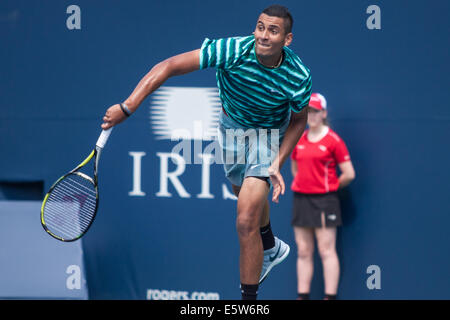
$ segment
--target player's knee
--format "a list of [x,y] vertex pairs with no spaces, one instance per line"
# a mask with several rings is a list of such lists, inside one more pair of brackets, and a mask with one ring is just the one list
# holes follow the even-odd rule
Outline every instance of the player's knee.
[[254,234],[259,232],[259,222],[255,219],[251,219],[250,217],[246,216],[238,216],[237,220],[236,221],[236,227],[239,238],[247,238]]

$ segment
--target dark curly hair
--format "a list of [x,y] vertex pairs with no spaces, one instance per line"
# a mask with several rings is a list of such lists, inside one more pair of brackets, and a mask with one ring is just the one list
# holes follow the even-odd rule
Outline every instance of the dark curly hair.
[[281,5],[275,4],[268,7],[261,12],[268,15],[268,16],[272,16],[279,17],[284,19],[284,26],[285,32],[286,34],[292,32],[293,20],[292,16],[286,7],[285,7]]

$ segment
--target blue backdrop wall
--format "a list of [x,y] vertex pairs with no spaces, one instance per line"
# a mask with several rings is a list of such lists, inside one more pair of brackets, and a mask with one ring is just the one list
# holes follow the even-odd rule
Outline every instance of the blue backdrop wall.
[[[341,194],[345,225],[339,229],[338,244],[341,266],[340,299],[450,299],[450,244],[447,227],[450,222],[450,202],[448,197],[450,117],[449,19],[450,5],[449,1],[281,1],[294,15],[294,40],[291,47],[312,71],[313,89],[327,97],[332,126],[347,143],[358,178]],[[107,107],[124,100],[153,65],[172,55],[199,48],[205,37],[214,38],[252,34],[259,13],[272,1],[81,1],[0,1],[0,182],[22,182],[43,181],[45,190],[62,174],[72,168],[88,154],[100,131],[101,119]],[[212,126],[216,107],[215,70],[206,70],[170,79],[162,90],[147,99],[130,119],[116,127],[102,156],[100,171],[101,205],[95,223],[82,241],[90,299],[139,299],[184,298],[239,299],[238,244],[235,228],[235,200],[229,198],[230,187],[220,165],[172,163],[172,148],[179,143],[164,136],[178,122],[192,129],[194,121],[208,117]],[[286,262],[276,268],[260,289],[261,299],[294,299],[296,295],[295,244],[290,222],[292,194],[288,191],[278,204],[271,204],[274,232],[291,245],[292,252]],[[366,23],[371,14],[365,11],[371,4],[380,7],[381,29],[369,30]],[[312,298],[321,298],[323,289],[320,260],[316,257],[316,269],[313,281]],[[74,12],[66,11],[70,5],[78,5],[81,14],[80,29],[69,30],[67,22]],[[381,288],[370,290],[367,285],[372,264],[380,268]],[[288,184],[292,181],[288,162],[282,172]],[[161,113],[160,95],[172,112]],[[211,141],[206,139],[192,155],[197,156]]]

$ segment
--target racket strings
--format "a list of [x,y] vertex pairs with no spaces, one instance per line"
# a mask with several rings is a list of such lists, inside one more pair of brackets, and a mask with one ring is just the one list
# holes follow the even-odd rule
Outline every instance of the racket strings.
[[95,215],[97,203],[97,191],[92,181],[76,173],[69,175],[60,181],[53,189],[50,193],[44,209],[44,221],[49,231],[55,235],[63,239],[75,239],[82,235],[88,228]]

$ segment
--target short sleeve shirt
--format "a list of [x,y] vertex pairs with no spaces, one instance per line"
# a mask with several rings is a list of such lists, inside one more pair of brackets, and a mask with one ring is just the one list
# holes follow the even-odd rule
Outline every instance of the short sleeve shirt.
[[336,168],[338,164],[350,160],[350,156],[347,148],[344,142],[333,130],[329,129],[328,133],[319,142],[312,142],[307,139],[308,130],[305,131],[295,147],[291,155],[292,161],[296,161],[298,171],[290,188],[296,192],[310,194],[320,194],[337,191],[339,184]]
[[227,115],[240,124],[252,128],[278,128],[288,115],[290,111],[299,112],[308,104],[311,93],[311,76],[309,70],[295,53],[287,47],[283,48],[283,60],[280,66],[276,68],[269,68],[261,64],[256,57],[254,35],[245,37],[235,37],[213,40],[205,39],[200,49],[200,70],[214,66],[217,70],[216,75],[221,101]]

